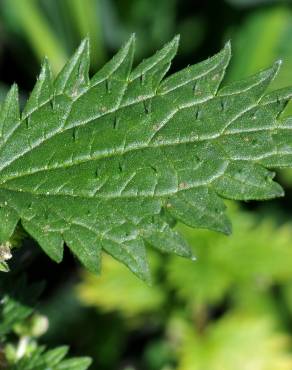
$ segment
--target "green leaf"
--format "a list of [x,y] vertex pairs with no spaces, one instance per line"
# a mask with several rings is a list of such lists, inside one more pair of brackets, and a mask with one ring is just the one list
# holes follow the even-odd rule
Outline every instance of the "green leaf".
[[181,326],[181,337],[183,338],[179,352],[178,370],[198,370],[203,369],[222,370],[231,370],[235,369],[242,370],[246,369],[255,370],[270,370],[275,369],[282,370],[289,369],[292,365],[292,358],[289,348],[289,339],[287,335],[275,328],[275,325],[269,316],[256,317],[236,314],[232,313],[210,325],[204,335],[198,331],[195,331],[192,326],[185,322],[176,324],[176,334],[178,331],[178,326]]
[[178,225],[178,229],[190,244],[197,258],[196,265],[188,260],[171,257],[166,267],[167,271],[167,279],[175,294],[182,300],[193,307],[217,305],[223,301],[228,296],[239,301],[241,296],[249,294],[249,299],[240,299],[248,307],[244,307],[245,312],[256,309],[255,301],[251,305],[251,296],[257,297],[263,301],[265,292],[269,291],[273,283],[279,285],[289,282],[292,277],[292,251],[291,247],[292,239],[292,224],[288,223],[277,227],[272,219],[266,218],[260,220],[251,212],[243,212],[230,207],[229,212],[232,218],[234,230],[232,238],[205,230],[195,230],[183,225]]
[[86,370],[90,365],[92,361],[88,357],[72,358],[63,360],[63,357],[67,354],[68,348],[64,347],[61,347],[45,352],[43,347],[38,347],[28,356],[23,357],[18,363],[11,367],[11,370],[45,370],[49,369],[56,370]]
[[9,272],[9,267],[7,263],[2,261],[1,263],[0,261],[0,271],[3,272]]
[[[96,307],[105,312],[120,312],[128,318],[128,324],[131,318],[135,319],[140,315],[147,314],[160,311],[162,306],[165,302],[165,291],[157,284],[150,285],[146,284],[140,280],[122,265],[109,256],[103,256],[103,263],[102,274],[100,277],[86,272],[83,274],[83,278],[77,289],[78,295],[83,304]],[[157,268],[160,261],[155,254],[150,254],[151,268],[156,264]]]
[[[68,351],[68,347],[63,346],[52,350],[47,350],[42,346],[38,346],[32,337],[38,336],[43,330],[33,330],[33,321],[29,322],[33,317],[37,319],[36,315],[32,316],[34,313],[34,306],[42,288],[42,284],[36,284],[28,286],[24,278],[17,280],[8,277],[1,280],[0,289],[0,294],[1,298],[0,305],[0,338],[4,363],[7,369],[14,370],[46,370],[50,369],[55,370],[86,370],[91,363],[91,359],[85,357],[64,359]],[[26,337],[26,344],[22,355],[20,357],[17,350],[19,345],[9,341],[16,337],[16,334],[23,338]],[[13,333],[13,336],[8,335]],[[13,354],[11,357],[11,350]]]
[[32,314],[33,310],[33,306],[41,291],[44,285],[40,284],[36,284],[28,286],[26,282],[26,279],[22,278],[17,281],[12,281],[7,278],[2,278],[0,285],[0,295],[1,299],[0,304],[0,339],[3,339],[12,329],[16,325],[28,318]]
[[292,117],[283,121],[278,118],[292,94],[292,88],[265,95],[265,91],[279,69],[279,63],[251,77],[219,89],[230,59],[230,44],[212,58],[164,78],[178,47],[178,37],[133,69],[134,40],[133,36],[113,59],[90,79],[88,75],[89,63],[89,47],[87,39],[56,78],[52,79],[48,62],[44,62],[41,74],[23,112],[19,112],[16,86],[12,88],[2,106],[0,126],[0,204],[7,221],[0,229],[0,239],[5,241],[11,234],[15,223],[20,219],[25,229],[52,259],[59,262],[62,258],[64,241],[90,271],[99,272],[102,249],[125,264],[142,279],[150,279],[145,247],[145,241],[163,251],[172,252],[185,257],[192,257],[191,251],[181,237],[169,227],[169,220],[177,219],[192,227],[200,227],[230,233],[230,224],[224,213],[223,197],[242,200],[271,198],[283,195],[281,187],[273,181],[273,174],[266,168],[290,165],[292,157]]

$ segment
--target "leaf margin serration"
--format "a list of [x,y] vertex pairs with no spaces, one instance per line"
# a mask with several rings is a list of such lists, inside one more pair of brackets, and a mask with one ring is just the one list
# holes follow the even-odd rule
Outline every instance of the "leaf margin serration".
[[[113,73],[122,66],[126,70],[127,84],[118,104],[108,111],[99,112],[100,115],[82,124],[88,124],[106,114],[112,113],[125,107],[142,103],[146,114],[152,109],[147,104],[157,93],[166,96],[170,94],[179,107],[177,111],[197,105],[207,103],[212,99],[221,98],[222,111],[224,111],[224,97],[237,94],[234,83],[220,89],[221,84],[231,57],[231,48],[230,43],[226,44],[223,50],[211,58],[164,78],[176,53],[178,45],[178,37],[176,37],[161,50],[132,69],[132,65],[134,50],[134,35],[129,40],[113,59],[102,68],[91,80],[88,76],[89,66],[89,40],[85,39],[75,54],[54,81],[50,71],[49,62],[45,59],[36,85],[20,117],[19,113],[17,87],[13,86],[2,106],[1,115],[3,122],[1,126],[1,134],[7,142],[21,124],[31,127],[32,115],[48,103],[53,111],[59,106],[64,109],[65,125],[62,129],[73,130],[81,123],[77,120],[74,124],[71,108],[66,110],[66,102],[73,98],[74,102],[80,99],[92,89],[105,81],[106,89],[110,89],[107,79],[107,70]],[[227,233],[231,233],[231,225],[224,213],[225,208],[222,198],[237,198],[226,191],[232,185],[216,180],[219,191],[214,192],[211,186],[202,185],[202,190],[198,184],[189,198],[191,188],[185,182],[179,182],[174,198],[162,196],[161,208],[165,213],[165,217],[158,214],[152,223],[162,222],[160,227],[155,230],[147,223],[148,230],[134,242],[125,249],[124,254],[120,259],[131,268],[133,272],[142,278],[149,280],[149,269],[143,240],[163,250],[175,252],[180,255],[187,257],[192,257],[190,250],[178,234],[170,229],[166,221],[169,217],[174,218],[194,227],[206,227]],[[64,238],[63,234],[59,232],[44,235],[37,225],[19,216],[19,211],[11,206],[7,207],[7,200],[0,195],[2,217],[6,218],[8,227],[0,228],[0,235],[2,240],[7,240],[11,235],[19,219],[27,231],[37,240],[48,255],[59,263],[62,259],[64,241],[68,244],[70,248],[91,271],[98,272],[100,268],[101,252],[102,248],[118,259],[118,245],[110,248],[105,245],[98,246],[93,236],[89,238],[88,242],[95,244],[94,248],[82,243],[82,233],[71,232]],[[194,89],[199,88],[195,85],[199,79],[193,72],[217,57],[223,65],[221,72],[214,76],[214,83],[213,92],[194,105],[191,98],[189,103],[180,103],[180,94],[175,95],[176,90],[195,81]],[[284,195],[281,187],[271,182],[273,176],[266,170],[264,165],[259,163],[258,171],[263,171],[259,178],[259,184],[264,176],[269,183],[265,196],[260,195],[257,199],[270,198]],[[143,78],[147,81],[152,78],[149,89],[155,91],[154,95],[131,96],[130,85],[138,80],[143,86]],[[254,76],[255,80],[262,74],[263,78],[255,83],[267,86],[275,76],[279,68],[279,62],[272,67]],[[255,106],[262,104],[272,104],[275,100],[264,94],[264,88]],[[207,214],[206,201],[210,207],[216,207],[217,217],[207,225],[206,218],[214,216]],[[246,196],[244,192],[238,195],[238,199],[245,200],[257,198],[256,190],[252,196]],[[165,127],[156,127],[152,141],[157,139],[157,136]],[[245,169],[247,182],[249,176],[255,170],[247,165]],[[194,210],[186,216],[184,208],[187,204]],[[154,66],[165,59],[165,63],[156,72]],[[286,101],[291,98],[291,90],[286,90],[286,98],[280,98]],[[11,125],[12,121],[13,127],[5,134],[5,125]],[[78,140],[78,132],[73,131],[73,140]],[[122,81],[117,78],[111,82],[118,84]],[[250,186],[260,187],[256,181],[255,185],[251,182]],[[5,167],[1,165],[0,178]],[[70,119],[68,125],[68,117],[73,120],[70,126]],[[230,122],[222,132],[230,127]],[[13,162],[17,161],[19,157],[14,157]],[[45,141],[49,138],[44,133]],[[181,83],[173,82],[181,79]],[[241,87],[240,94],[245,90]],[[276,101],[281,99],[276,95]],[[9,168],[12,162],[5,166]],[[131,59],[126,61],[127,55]],[[79,252],[83,246],[83,253]],[[199,108],[195,115],[200,113]],[[182,196],[177,198],[176,193]],[[9,109],[12,103],[13,109]],[[4,184],[0,181],[0,187]],[[151,73],[153,67],[155,72]]]

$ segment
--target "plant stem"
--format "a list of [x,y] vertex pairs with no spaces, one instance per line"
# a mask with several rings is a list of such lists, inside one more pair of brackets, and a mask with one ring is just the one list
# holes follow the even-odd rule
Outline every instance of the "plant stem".
[[41,11],[36,1],[37,0],[8,0],[5,4],[13,15],[18,25],[26,35],[34,51],[41,60],[46,56],[50,59],[52,70],[55,74],[60,71],[67,59],[66,52],[51,28]]
[[68,10],[71,14],[73,18],[73,23],[76,27],[80,37],[81,38],[88,36],[90,37],[91,45],[91,58],[92,66],[95,67],[102,65],[106,59],[106,53],[104,48],[102,32],[101,21],[100,0],[67,0],[67,4]]

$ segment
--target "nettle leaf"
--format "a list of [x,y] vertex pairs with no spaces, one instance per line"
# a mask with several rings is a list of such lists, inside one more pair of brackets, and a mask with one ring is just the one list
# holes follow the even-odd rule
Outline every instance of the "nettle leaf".
[[192,257],[191,252],[183,238],[169,227],[175,219],[193,227],[200,227],[230,233],[230,223],[224,213],[225,208],[222,198],[243,200],[256,199],[267,199],[283,195],[281,187],[273,181],[274,174],[268,171],[270,167],[289,166],[292,162],[292,118],[279,119],[279,115],[292,95],[292,88],[264,94],[278,70],[279,63],[247,79],[219,88],[230,59],[230,44],[212,58],[164,78],[176,53],[178,45],[177,37],[153,56],[133,68],[134,36],[124,46],[96,75],[89,79],[89,45],[86,39],[55,80],[52,78],[48,62],[44,62],[40,76],[23,112],[19,111],[17,89],[14,85],[2,105],[0,124],[0,201],[3,223],[0,229],[0,238],[4,241],[9,239],[19,219],[26,230],[52,259],[59,262],[62,258],[64,241],[86,267],[93,272],[99,271],[102,249],[123,263],[141,278],[148,279],[149,273],[145,249],[145,242],[165,252],[172,252],[185,257]]

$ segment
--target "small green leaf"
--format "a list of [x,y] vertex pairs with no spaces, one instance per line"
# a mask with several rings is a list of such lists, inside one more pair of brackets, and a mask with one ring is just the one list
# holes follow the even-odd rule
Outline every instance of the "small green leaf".
[[[46,350],[45,347],[38,345],[34,338],[43,334],[47,330],[48,324],[47,318],[35,313],[33,308],[42,288],[42,284],[36,284],[28,286],[25,279],[16,280],[14,279],[9,280],[9,276],[1,280],[0,285],[0,294],[1,298],[0,305],[0,337],[2,352],[5,362],[5,368],[12,370],[85,370],[91,365],[91,359],[86,357],[74,358],[69,359],[65,358],[68,352],[69,348],[65,346],[56,348],[51,350]],[[25,338],[23,343],[21,353],[17,350],[19,345],[14,344],[14,339],[18,336],[20,340]]]
[[0,272],[9,272],[9,267],[7,263],[2,261],[1,263],[0,261]]
[[[83,304],[96,307],[105,312],[120,312],[128,319],[135,318],[139,315],[148,314],[151,312],[161,310],[166,298],[164,293],[156,282],[152,285],[146,284],[135,276],[127,269],[122,265],[109,256],[104,255],[103,260],[102,276],[97,276],[84,271],[82,281],[78,286],[77,292],[79,297]],[[150,254],[151,267],[158,267],[159,260],[156,254]],[[152,269],[152,272],[156,273],[156,269]]]

